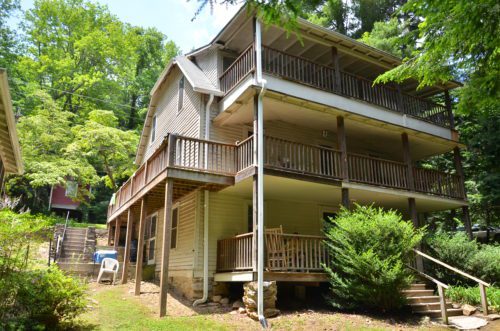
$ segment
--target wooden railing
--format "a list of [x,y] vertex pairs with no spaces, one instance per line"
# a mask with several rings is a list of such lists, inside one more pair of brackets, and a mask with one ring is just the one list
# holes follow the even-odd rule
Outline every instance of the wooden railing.
[[[265,73],[296,82],[326,91],[358,99],[401,113],[408,115],[445,127],[450,127],[451,114],[445,106],[403,92],[395,86],[376,84],[372,81],[360,76],[341,71],[337,73],[335,69],[329,66],[319,64],[307,59],[289,54],[269,47],[262,47],[262,69]],[[220,77],[221,90],[226,93],[239,83],[242,79],[255,70],[255,55],[252,43]]]
[[220,84],[220,88],[222,92],[226,93],[234,87],[245,77],[249,74],[254,71],[255,67],[255,55],[254,48],[252,43],[241,54],[224,72],[219,78]]
[[265,136],[265,154],[264,158],[265,162],[265,166],[269,167],[278,168],[300,173],[337,178],[341,178],[340,157],[340,152],[330,148],[294,142],[272,137]]
[[114,204],[108,205],[108,216],[112,215],[141,192],[144,188],[169,167],[174,168],[200,171],[229,176],[235,175],[237,171],[236,156],[237,145],[173,135],[169,135],[153,154],[140,167],[120,188],[115,194]]
[[421,192],[428,193],[455,198],[463,198],[464,194],[460,180],[461,180],[459,176],[455,174],[451,174],[431,169],[427,169],[416,167],[413,168],[414,174],[415,186],[415,190]]
[[403,189],[408,189],[409,185],[407,175],[407,167],[404,163],[363,155],[348,153],[348,170],[349,180],[363,183]]
[[[281,272],[323,272],[322,264],[328,264],[329,258],[324,242],[324,237],[320,236],[289,234],[266,234],[266,241],[280,242],[275,246],[281,248],[280,252],[272,251],[266,248],[265,256],[266,270]],[[218,240],[217,245],[217,272],[253,270],[254,249],[253,248],[253,233],[246,233],[229,238]],[[280,256],[280,262],[276,263],[276,253]]]
[[[232,176],[254,164],[253,136],[235,144],[229,144],[188,137],[170,135],[170,147],[165,141],[155,152],[115,194],[115,203],[109,206],[108,214],[111,215],[137,195],[160,174],[169,167]],[[403,163],[359,154],[348,153],[347,161],[348,179],[354,182],[400,189],[413,190],[420,192],[461,199],[465,197],[459,176],[434,170],[413,167],[413,186],[410,182],[407,165]],[[280,170],[297,174],[317,176],[325,178],[342,179],[341,152],[331,148],[294,142],[278,138],[266,136],[264,142],[264,164],[265,168]]]
[[252,245],[253,239],[253,233],[248,233],[240,235],[231,238],[223,239],[217,241],[217,271],[235,271],[250,270],[252,269],[253,253]]

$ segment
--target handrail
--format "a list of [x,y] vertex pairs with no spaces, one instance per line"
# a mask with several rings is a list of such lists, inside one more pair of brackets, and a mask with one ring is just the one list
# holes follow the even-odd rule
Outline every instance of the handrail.
[[228,73],[236,64],[247,52],[248,50],[252,48],[254,44],[252,42],[247,48],[243,51],[241,53],[228,67],[219,77],[219,79],[220,79]]
[[421,271],[420,271],[413,267],[409,265],[407,265],[407,267],[418,273],[421,276],[427,279],[444,288],[448,290],[449,286],[430,276]]
[[[480,294],[483,313],[485,316],[488,315],[488,305],[486,291],[485,287],[491,286],[490,284],[483,281],[462,271],[447,264],[424,253],[416,249],[412,249],[416,254],[421,256],[452,271],[472,280],[478,283],[479,285]],[[439,285],[438,287],[439,291],[444,291]]]
[[69,219],[69,212],[68,210],[62,235],[58,235],[56,249],[55,260],[60,257],[60,256],[62,252],[62,245],[64,241],[65,236],[68,225]]
[[450,270],[474,281],[487,287],[491,286],[491,284],[484,282],[484,281],[464,272],[445,263],[422,252],[416,249],[413,249],[414,252],[419,255],[442,266]]

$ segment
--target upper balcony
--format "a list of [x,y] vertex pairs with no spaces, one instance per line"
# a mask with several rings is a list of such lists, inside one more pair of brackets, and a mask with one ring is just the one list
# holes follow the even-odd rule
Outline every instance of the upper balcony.
[[[296,178],[303,180],[327,182],[336,185],[341,185],[342,180],[365,185],[399,190],[398,192],[411,192],[428,194],[439,197],[460,200],[466,199],[459,175],[413,166],[410,171],[406,163],[348,152],[346,162],[342,160],[342,153],[335,149],[309,144],[298,143],[275,137],[266,136],[264,140],[264,164],[265,174]],[[145,194],[161,190],[163,181],[168,177],[175,180],[174,200],[197,188],[217,190],[230,186],[254,174],[254,140],[252,136],[241,142],[230,144],[180,136],[170,135],[158,149],[122,186],[115,195],[114,203],[110,204],[108,211],[108,220],[113,219],[135,203]],[[348,165],[344,174],[343,164]]]
[[[448,107],[420,97],[404,92],[400,86],[375,84],[367,78],[344,71],[338,70],[333,67],[319,63],[275,49],[263,46],[262,51],[262,69],[265,74],[341,96],[354,99],[427,122],[446,128],[453,128],[453,115]],[[256,64],[254,47],[253,43],[247,47],[219,77],[221,90],[227,95],[246,78],[255,71]]]

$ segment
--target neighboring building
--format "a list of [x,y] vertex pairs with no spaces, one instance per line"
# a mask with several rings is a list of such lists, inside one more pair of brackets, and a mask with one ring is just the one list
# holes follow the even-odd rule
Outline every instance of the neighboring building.
[[0,188],[2,196],[4,192],[4,185],[5,175],[10,174],[23,174],[23,166],[20,148],[17,134],[14,114],[12,109],[12,105],[6,69],[0,68]]
[[[424,221],[424,213],[462,208],[468,225],[467,202],[460,162],[458,134],[454,127],[448,91],[459,85],[453,82],[416,90],[417,81],[408,81],[401,85],[371,86],[374,78],[401,63],[400,59],[335,32],[300,19],[299,25],[302,41],[277,26],[263,27],[243,8],[209,44],[171,61],[154,86],[136,158],[139,169],[119,190],[109,207],[108,219],[109,239],[119,238],[121,225],[127,224],[127,242],[139,239],[137,275],[141,276],[142,263],[154,266],[161,283],[161,316],[165,313],[167,281],[192,300],[203,296],[203,279],[209,279],[210,291],[224,291],[224,284],[258,280],[258,256],[257,223],[266,228],[282,228],[284,233],[279,239],[288,246],[286,262],[277,255],[271,257],[270,236],[264,251],[265,279],[313,285],[327,280],[320,264],[327,260],[322,244],[322,219],[336,214],[341,204],[348,207],[354,202],[398,209],[417,225]],[[415,162],[451,151],[455,153],[456,173],[447,173],[421,168]],[[443,94],[447,105],[436,104],[428,98]],[[128,244],[125,249],[125,262],[129,258]]]
[[72,218],[81,219],[82,215],[79,209],[81,202],[77,200],[78,192],[78,182],[71,180],[67,180],[64,185],[55,185],[51,187],[49,206],[49,210],[51,210],[64,217],[68,216]]

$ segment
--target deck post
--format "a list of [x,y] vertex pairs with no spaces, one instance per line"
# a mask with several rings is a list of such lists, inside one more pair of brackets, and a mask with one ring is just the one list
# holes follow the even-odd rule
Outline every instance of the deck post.
[[332,59],[334,70],[334,90],[337,92],[341,92],[341,83],[340,68],[340,64],[339,60],[338,51],[336,47],[332,47],[331,49],[332,53]]
[[141,204],[139,226],[138,235],[137,256],[136,260],[135,283],[135,295],[140,295],[142,276],[143,250],[144,252],[144,237],[146,217],[147,213],[146,206],[146,197],[141,198]]
[[[456,172],[459,177],[460,186],[459,188],[464,199],[467,200],[467,196],[464,183],[464,175],[461,158],[460,150],[458,146],[453,149],[454,154],[454,158],[455,168]],[[462,220],[468,236],[471,241],[473,237],[469,212],[468,206],[464,205],[462,208]]]
[[[418,215],[415,198],[408,198],[408,201],[409,213],[414,226],[416,229],[420,227],[419,221],[418,219]],[[421,272],[424,272],[423,263],[423,258],[419,255],[418,255],[414,258],[416,258],[416,269]],[[421,247],[417,247],[420,249],[421,251]]]
[[114,243],[114,249],[117,250],[118,248],[120,234],[121,222],[120,216],[118,216],[115,221],[115,227],[114,240],[113,245]]
[[405,131],[401,135],[402,139],[403,153],[404,164],[405,163],[407,167],[407,186],[411,191],[415,191],[415,183],[413,173],[413,168],[410,150],[410,147],[408,135]]
[[107,223],[108,236],[107,245],[107,246],[111,246],[111,242],[112,228],[111,223]]
[[[341,152],[341,162],[342,182],[349,182],[349,177],[348,158],[346,140],[346,135],[344,121],[344,116],[337,116],[337,147]],[[341,204],[346,208],[350,209],[349,192],[349,188],[341,188]]]
[[161,258],[160,285],[160,317],[166,316],[168,285],[168,277],[169,259],[171,240],[172,213],[173,193],[173,185],[174,183],[172,178],[166,178],[165,195],[164,216],[163,235],[163,241],[161,249]]
[[452,110],[452,103],[448,88],[444,91],[445,103],[445,104],[449,121],[450,129],[454,129],[455,124],[454,123],[454,118]]
[[122,275],[121,284],[125,284],[127,283],[128,273],[128,269],[130,262],[130,252],[131,240],[133,229],[133,215],[132,210],[130,207],[127,212],[127,218],[126,239],[124,253],[124,259],[122,271]]

